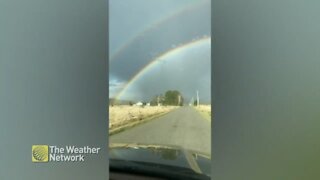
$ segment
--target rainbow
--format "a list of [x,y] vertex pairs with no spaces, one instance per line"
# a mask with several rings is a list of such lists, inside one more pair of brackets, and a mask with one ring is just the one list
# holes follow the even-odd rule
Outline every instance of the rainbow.
[[190,4],[176,12],[171,14],[160,20],[147,26],[144,30],[138,33],[134,36],[132,37],[117,50],[116,51],[116,52],[111,55],[109,59],[112,61],[126,49],[142,35],[151,30],[165,23],[171,19],[175,17],[180,16],[189,11],[191,11],[204,5],[209,1],[203,0],[202,2],[196,5],[192,4]]
[[211,43],[211,37],[206,37],[193,41],[190,42],[177,47],[163,53],[158,56],[145,66],[131,79],[130,80],[120,92],[116,95],[115,99],[119,99],[134,82],[141,76],[146,72],[157,64],[157,62],[161,61],[162,59],[166,59],[167,57],[171,57],[180,53],[185,49],[189,48],[193,46],[201,44],[207,42],[207,43]]

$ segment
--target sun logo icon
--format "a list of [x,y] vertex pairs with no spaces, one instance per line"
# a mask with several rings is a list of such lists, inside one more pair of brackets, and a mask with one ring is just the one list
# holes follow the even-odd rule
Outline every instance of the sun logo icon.
[[33,145],[32,148],[32,162],[48,162],[48,145]]

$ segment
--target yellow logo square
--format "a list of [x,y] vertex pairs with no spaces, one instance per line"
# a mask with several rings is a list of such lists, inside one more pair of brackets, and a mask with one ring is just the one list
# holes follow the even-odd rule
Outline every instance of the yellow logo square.
[[32,162],[48,162],[48,155],[49,157],[48,151],[49,153],[48,148],[49,150],[48,145],[32,145]]

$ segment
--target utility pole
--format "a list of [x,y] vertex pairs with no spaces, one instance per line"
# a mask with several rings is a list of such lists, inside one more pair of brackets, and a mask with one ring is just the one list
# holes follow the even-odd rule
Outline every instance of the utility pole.
[[178,106],[180,106],[181,99],[181,95],[178,95]]
[[160,106],[159,102],[159,98],[161,97],[157,96],[157,105]]
[[199,106],[199,93],[197,89],[197,106]]
[[189,104],[191,107],[193,105],[194,107],[194,101],[193,103],[194,98],[193,96]]

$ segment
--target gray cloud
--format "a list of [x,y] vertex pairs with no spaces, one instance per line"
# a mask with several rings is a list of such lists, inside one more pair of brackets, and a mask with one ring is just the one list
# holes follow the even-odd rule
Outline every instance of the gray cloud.
[[209,103],[211,98],[210,86],[211,84],[210,80],[211,76],[211,66],[210,49],[211,51],[210,39],[201,43],[184,49],[178,53],[172,53],[169,55],[161,58],[150,67],[142,72],[130,85],[126,91],[122,93],[121,99],[140,100],[149,101],[154,96],[163,93],[168,90],[179,90],[183,95],[188,102],[193,97],[195,97],[196,91],[199,90],[201,102]]
[[[120,92],[123,88],[113,82],[122,82],[122,85],[129,81],[148,64],[160,55],[182,45],[195,41],[204,37],[210,37],[211,26],[210,21],[210,1],[200,1],[195,5],[177,13],[170,18],[165,19],[137,35],[134,39],[128,40],[127,44],[117,53],[112,56],[109,63],[110,65],[110,97]],[[175,60],[164,60],[143,76],[138,79],[135,83],[130,86],[130,90],[126,91],[125,99],[136,100],[148,100],[156,94],[163,93],[167,90],[172,89],[176,89],[182,92],[185,97],[189,99],[195,95],[196,90],[200,90],[202,101],[210,102],[210,80],[211,75],[210,62],[211,45],[201,46],[204,49],[190,49],[190,52],[181,53]],[[127,21],[130,21],[130,17],[127,17]],[[162,62],[168,62],[163,64]],[[163,16],[166,17],[165,13]]]
[[206,2],[181,12],[181,13],[147,30],[138,36],[135,40],[130,42],[127,46],[110,60],[110,74],[115,76],[120,79],[124,80],[128,80],[149,62],[158,55],[176,46],[187,43],[195,39],[201,38],[206,35],[210,37],[210,6],[208,5],[209,1]]

